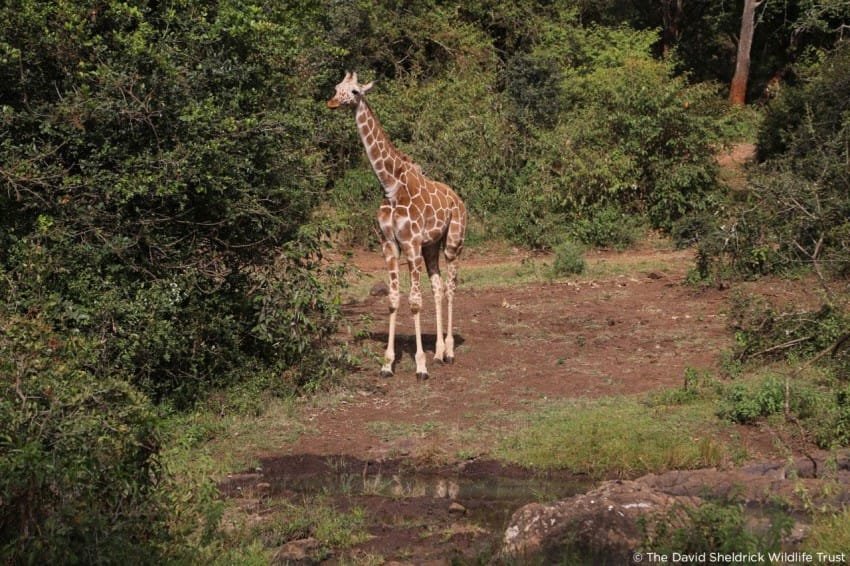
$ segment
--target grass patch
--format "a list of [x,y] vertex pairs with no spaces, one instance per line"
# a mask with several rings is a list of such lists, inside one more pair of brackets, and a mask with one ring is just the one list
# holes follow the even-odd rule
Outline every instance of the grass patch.
[[[664,257],[654,258],[624,256],[615,258],[596,259],[593,255],[585,256],[585,267],[582,275],[557,276],[557,256],[545,254],[537,256],[511,260],[495,260],[491,263],[483,264],[466,264],[461,258],[459,266],[459,290],[473,290],[494,289],[548,283],[562,279],[569,279],[579,282],[630,276],[636,273],[651,272],[666,273],[670,271],[670,260]],[[387,276],[382,271],[373,273],[361,273],[349,281],[349,285],[344,294],[344,301],[361,301],[367,298],[371,289],[377,282],[386,282]],[[405,263],[401,262],[399,273],[400,290],[404,297],[409,291],[409,273]],[[424,273],[420,281],[423,294],[431,295],[430,281]]]
[[257,454],[275,452],[279,451],[281,446],[286,446],[296,441],[309,428],[296,417],[296,402],[291,399],[280,399],[272,398],[265,413],[254,418],[236,417],[223,432],[206,445],[212,457],[226,466],[225,471],[244,469],[254,463]]
[[714,402],[708,401],[691,403],[686,406],[663,406],[649,407],[634,397],[610,397],[591,401],[581,400],[550,404],[527,416],[520,426],[500,442],[496,450],[497,457],[529,467],[543,469],[563,468],[597,477],[613,475],[631,476],[668,470],[717,466],[727,459],[727,448],[714,437],[719,424],[714,416]]
[[[175,431],[186,431],[162,452],[162,462],[176,488],[169,493],[169,504],[174,510],[175,519],[169,527],[174,536],[191,540],[197,554],[179,558],[181,563],[238,564],[267,564],[279,547],[291,540],[312,537],[320,543],[316,556],[329,557],[335,552],[361,543],[368,539],[365,511],[357,507],[340,510],[320,495],[305,498],[300,502],[260,499],[246,508],[242,499],[221,499],[217,484],[226,473],[258,467],[257,455],[277,451],[296,440],[306,429],[297,419],[298,403],[292,398],[270,398],[264,413],[260,416],[243,414],[219,415],[207,409],[165,421],[173,436]],[[343,477],[342,482],[350,482],[359,477]]]
[[645,531],[643,546],[661,554],[669,554],[677,552],[690,554],[712,552],[727,554],[738,553],[776,552],[780,549],[782,537],[790,533],[794,523],[790,516],[778,509],[771,509],[767,528],[754,529],[747,521],[743,503],[722,500],[706,502],[697,507],[675,507],[653,522],[645,519],[643,526]]
[[[466,290],[511,287],[552,281],[551,258],[526,258],[521,260],[498,262],[485,265],[469,265],[460,260],[459,269],[459,288]],[[387,278],[386,273],[362,273],[351,280],[343,296],[346,301],[362,301],[368,296],[372,286],[379,282],[385,282]],[[401,262],[399,272],[400,293],[406,297],[410,287],[410,277],[406,264]],[[432,296],[430,281],[424,272],[419,282],[424,295]]]
[[508,262],[464,267],[461,263],[460,269],[461,287],[467,289],[477,289],[498,288],[527,285],[547,282],[552,280],[551,259],[547,256],[541,257],[530,257]]
[[[312,559],[324,560],[340,550],[352,547],[369,539],[366,513],[361,507],[354,507],[343,511],[331,504],[322,496],[308,497],[299,503],[274,501],[260,513],[248,513],[236,506],[231,507],[224,520],[225,528],[219,533],[220,553],[212,562],[218,564],[268,564],[271,557],[280,547],[290,541],[308,538],[314,538],[320,547],[311,552]],[[243,554],[251,559],[242,561]]]
[[846,552],[850,547],[850,509],[846,509],[834,515],[827,514],[816,517],[810,533],[805,542],[803,550],[811,552],[834,553]]
[[684,372],[683,387],[664,389],[650,393],[647,397],[647,401],[650,406],[677,405],[684,405],[696,402],[704,402],[710,400],[717,400],[725,392],[726,385],[717,379],[708,371],[687,367]]
[[283,503],[270,522],[255,527],[257,535],[266,547],[276,548],[291,540],[313,537],[327,550],[347,548],[366,541],[369,537],[366,525],[366,514],[362,508],[355,507],[344,513],[326,502],[320,497],[315,497],[298,504]]
[[[662,256],[656,257],[637,254],[607,255],[601,259],[592,252],[579,256],[571,249],[571,263],[583,261],[585,268],[581,275],[568,275],[559,264],[558,252],[534,254],[499,241],[477,246],[459,259],[459,289],[468,290],[495,289],[545,283],[568,278],[579,282],[633,275],[637,273],[648,272],[668,273],[671,269],[670,258],[665,255],[676,250],[668,239],[648,234],[643,241]],[[343,293],[344,301],[363,301],[376,283],[388,281],[386,271],[365,272],[354,269],[348,278],[348,286]],[[406,262],[403,258],[399,260],[400,288],[402,295],[408,294],[410,277]],[[421,281],[422,292],[431,295],[430,281],[424,272]],[[380,251],[371,252],[380,258]],[[446,266],[441,259],[441,267]]]
[[192,413],[170,415],[165,421],[164,428],[167,437],[173,438],[167,451],[177,468],[193,466],[191,461],[201,454],[207,456],[212,463],[211,475],[220,477],[229,472],[246,469],[257,465],[256,454],[279,451],[280,447],[295,442],[299,436],[308,430],[307,426],[297,418],[297,400],[293,398],[281,398],[267,395],[263,414],[228,413],[224,414],[204,408]]

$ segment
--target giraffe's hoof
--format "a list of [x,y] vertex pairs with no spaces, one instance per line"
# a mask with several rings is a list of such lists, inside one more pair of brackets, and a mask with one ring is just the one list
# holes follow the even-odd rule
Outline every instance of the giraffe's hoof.
[[429,376],[427,372],[416,373],[417,380],[422,381],[428,380]]
[[454,357],[452,356],[446,356],[444,360],[444,363],[447,364],[453,364],[454,362]]
[[390,378],[394,375],[392,371],[384,369],[382,369],[380,373],[380,377],[383,378]]

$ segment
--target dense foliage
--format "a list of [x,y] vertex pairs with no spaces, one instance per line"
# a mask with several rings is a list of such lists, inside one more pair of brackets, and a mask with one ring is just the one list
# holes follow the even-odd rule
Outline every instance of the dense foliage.
[[[363,63],[388,75],[372,74],[379,81],[371,96],[374,107],[394,141],[420,162],[427,173],[459,189],[472,210],[473,237],[505,237],[530,246],[550,247],[570,237],[592,245],[621,245],[624,234],[605,235],[622,225],[625,215],[636,215],[654,227],[667,229],[683,215],[705,209],[717,184],[712,149],[720,140],[720,108],[713,85],[690,85],[685,78],[675,75],[673,62],[654,59],[651,52],[657,33],[618,27],[583,26],[577,10],[535,7],[519,14],[494,12],[492,16],[509,17],[526,35],[501,39],[483,34],[518,33],[516,29],[491,28],[495,23],[474,10],[453,12],[437,10],[419,15],[415,4],[410,9],[419,25],[404,29],[428,30],[440,40],[436,47],[418,37],[411,39],[404,67],[390,67],[390,61],[373,59]],[[347,226],[355,225],[344,212],[368,187],[360,174],[349,174],[337,179],[331,195],[341,206]],[[502,58],[496,48],[500,41],[521,42]],[[361,202],[371,210],[380,196],[373,193]],[[358,44],[352,50],[354,54],[370,53]],[[355,142],[351,142],[358,159],[362,153]]]
[[765,274],[812,267],[822,276],[850,274],[850,173],[847,149],[850,137],[850,45],[843,43],[819,62],[800,72],[805,79],[799,85],[787,88],[768,108],[759,136],[759,156],[764,162],[751,173],[749,186],[706,231],[701,247],[704,259],[703,276],[728,271],[744,274]]
[[124,379],[98,377],[90,368],[95,365],[93,342],[79,335],[63,336],[54,332],[42,317],[21,317],[7,316],[0,327],[0,372],[9,382],[0,401],[0,446],[3,456],[0,460],[0,539],[5,562],[22,564],[36,557],[51,563],[100,563],[122,555],[147,555],[161,538],[160,508],[153,494],[162,475],[156,457],[160,445],[156,414],[148,399]]
[[370,99],[390,137],[431,175],[456,187],[471,211],[470,241],[493,237],[557,251],[559,272],[580,271],[582,245],[627,247],[647,226],[699,235],[705,273],[726,261],[750,271],[767,272],[802,259],[828,272],[848,273],[847,100],[849,57],[845,46],[825,56],[848,17],[846,0],[795,0],[781,15],[770,2],[757,27],[753,98],[775,74],[797,82],[770,105],[760,143],[765,175],[755,177],[751,191],[723,210],[713,155],[729,128],[720,94],[730,73],[740,2],[702,3],[673,18],[661,8],[675,4],[648,0],[465,2],[354,2],[230,0],[76,0],[61,2],[13,0],[0,5],[0,513],[0,544],[5,562],[116,562],[129,555],[157,561],[165,541],[193,519],[174,520],[176,497],[159,462],[162,413],[191,407],[214,391],[233,386],[290,391],[318,386],[335,372],[330,339],[337,327],[342,267],[323,257],[329,235],[371,243],[374,212],[381,195],[363,156],[350,115],[329,113],[323,103],[346,68],[377,82]]
[[289,367],[330,329],[334,307],[318,294],[309,262],[319,254],[316,235],[301,230],[317,200],[313,188],[324,181],[311,144],[310,109],[303,104],[306,85],[297,74],[305,32],[296,28],[285,8],[271,14],[233,2],[205,8],[193,2],[147,8],[118,2],[57,4],[28,3],[4,9],[1,109],[4,126],[0,146],[4,185],[0,239],[3,243],[4,295],[18,312],[42,312],[59,330],[102,337],[99,373],[126,372],[151,395],[187,401],[259,356],[267,363]]
[[316,61],[334,50],[312,40],[311,8],[283,6],[273,9],[250,2],[37,2],[21,0],[0,6],[0,294],[3,300],[3,382],[0,444],[3,553],[26,560],[87,563],[114,560],[153,540],[165,510],[153,504],[158,483],[154,401],[179,407],[189,406],[212,388],[250,379],[298,385],[320,379],[331,369],[323,345],[336,324],[338,272],[322,262],[322,231],[308,222],[326,178],[315,140],[316,93],[324,75]]

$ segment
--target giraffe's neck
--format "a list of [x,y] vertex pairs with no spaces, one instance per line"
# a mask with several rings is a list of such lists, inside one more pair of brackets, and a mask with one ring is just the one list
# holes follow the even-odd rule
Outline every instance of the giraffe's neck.
[[360,99],[356,111],[356,122],[359,134],[372,167],[382,186],[387,198],[394,200],[398,191],[402,184],[400,176],[412,163],[409,157],[400,152],[392,143],[375,115],[364,99]]

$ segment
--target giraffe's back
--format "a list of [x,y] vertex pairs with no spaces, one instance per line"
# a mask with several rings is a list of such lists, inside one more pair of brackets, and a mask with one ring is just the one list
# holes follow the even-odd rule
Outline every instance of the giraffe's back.
[[464,203],[453,189],[446,184],[426,178],[417,167],[407,170],[403,185],[407,190],[399,192],[396,206],[397,226],[405,223],[405,216],[408,220],[413,233],[419,233],[422,238],[422,245],[428,245],[445,239],[457,247],[462,244],[466,219],[466,211]]

